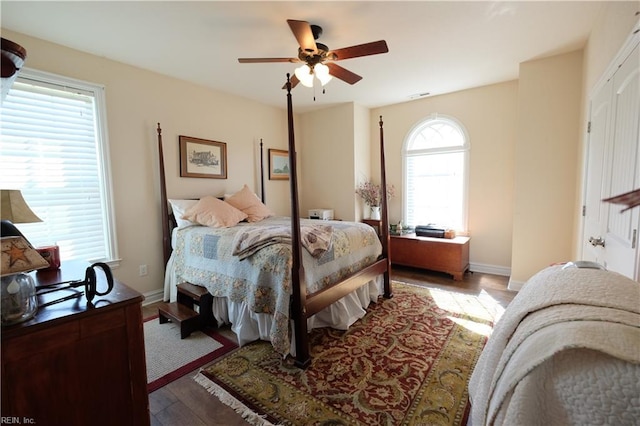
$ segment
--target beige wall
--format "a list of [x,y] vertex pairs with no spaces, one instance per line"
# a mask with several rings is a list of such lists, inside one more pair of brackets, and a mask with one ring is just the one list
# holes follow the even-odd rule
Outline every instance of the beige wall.
[[[370,134],[369,109],[353,103],[349,103],[302,114],[297,119],[297,124],[302,130],[302,146],[305,154],[302,159],[304,170],[304,183],[301,190],[301,211],[304,216],[309,208],[326,208],[333,209],[335,218],[349,221],[360,220],[368,215],[362,200],[354,194],[358,184],[370,178],[371,135]],[[380,168],[376,165],[376,171]]]
[[578,167],[579,119],[581,95],[582,51],[571,53],[524,63],[520,65],[518,135],[515,152],[515,191],[514,206],[511,287],[520,285],[539,270],[553,263],[571,261],[573,224],[576,219],[575,204],[576,183],[574,178]]
[[584,82],[583,86],[585,93],[589,94],[621,48],[626,39],[630,36],[633,28],[639,21],[640,5],[638,1],[609,2],[604,8],[594,26],[585,49],[584,59],[585,63]]
[[[156,127],[157,123],[162,123],[168,197],[196,197],[205,194],[219,195],[240,189],[244,183],[256,191],[259,187],[258,143],[261,137],[266,148],[286,149],[287,140],[285,111],[174,79],[12,32],[2,31],[3,36],[25,47],[28,55],[25,66],[103,85],[106,89],[108,129],[119,256],[122,260],[119,268],[114,270],[115,277],[144,294],[162,289],[164,271],[161,242],[161,226]],[[228,159],[228,180],[179,178],[178,134],[220,141],[227,143]],[[279,181],[266,181],[267,205],[278,214],[289,214],[288,186]],[[140,264],[148,264],[148,275],[141,278],[138,274]]]
[[[353,196],[357,187],[371,176],[370,161],[372,148],[370,144],[371,139],[369,109],[358,105],[354,106],[355,111],[354,140],[354,153],[355,161],[354,166],[352,194],[353,215],[350,220],[361,220],[362,218],[369,217],[370,213],[367,209],[367,207],[359,196]],[[380,167],[376,165],[376,170]]]
[[301,130],[302,140],[301,144],[304,154],[301,159],[304,176],[300,200],[301,216],[307,216],[308,209],[321,208],[333,209],[335,218],[346,220],[354,220],[354,194],[350,188],[354,188],[354,128],[356,121],[354,104],[344,104],[338,106],[300,115],[297,120],[298,125]]
[[512,81],[374,109],[371,112],[371,171],[378,180],[378,126],[379,116],[383,115],[387,166],[387,181],[396,187],[398,196],[390,201],[390,222],[396,224],[402,217],[402,200],[401,195],[403,171],[401,153],[405,139],[410,131],[418,122],[435,113],[455,117],[465,128],[469,137],[470,149],[468,227],[471,238],[470,257],[475,270],[507,274],[511,264],[514,165],[513,160],[516,135],[518,82]]

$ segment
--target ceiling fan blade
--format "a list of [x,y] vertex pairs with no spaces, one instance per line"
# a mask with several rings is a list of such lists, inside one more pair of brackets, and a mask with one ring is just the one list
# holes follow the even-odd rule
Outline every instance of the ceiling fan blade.
[[301,61],[297,58],[238,58],[239,63],[266,63],[283,62],[296,63]]
[[[295,74],[290,77],[291,89],[293,89],[300,81]],[[286,83],[285,83],[282,88],[286,90],[287,86]]]
[[352,85],[356,83],[362,79],[362,77],[334,63],[329,62],[325,64],[329,69],[329,73],[333,76],[342,80]]
[[316,54],[318,50],[316,44],[311,27],[309,23],[305,21],[291,20],[287,20],[288,25],[289,24],[290,28],[299,44],[301,50],[308,54]]
[[389,50],[385,40],[380,40],[379,41],[333,50],[326,55],[334,61],[358,57],[387,53]]

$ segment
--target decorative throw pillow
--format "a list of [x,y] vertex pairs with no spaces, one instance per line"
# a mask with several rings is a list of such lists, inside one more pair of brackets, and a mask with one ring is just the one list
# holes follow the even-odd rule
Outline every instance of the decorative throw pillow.
[[211,227],[229,227],[234,225],[247,218],[247,214],[239,210],[233,206],[217,198],[210,196],[205,196],[194,205],[186,210],[182,218],[203,225]]
[[242,211],[248,215],[247,222],[257,222],[273,215],[269,208],[261,202],[259,198],[250,190],[246,184],[245,184],[242,189],[228,198],[225,195],[225,201],[236,208]]
[[196,199],[192,200],[188,199],[169,199],[173,214],[175,218],[177,224],[177,228],[183,228],[198,224],[188,220],[182,219],[184,212],[189,208],[196,204],[199,201]]

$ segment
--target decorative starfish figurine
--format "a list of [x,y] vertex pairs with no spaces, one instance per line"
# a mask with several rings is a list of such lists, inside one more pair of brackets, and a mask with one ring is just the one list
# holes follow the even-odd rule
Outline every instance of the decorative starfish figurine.
[[9,267],[13,267],[18,261],[22,261],[29,265],[32,262],[27,258],[26,253],[27,247],[18,239],[14,239],[16,240],[11,241],[8,249],[3,250],[3,252],[9,255]]
[[39,269],[50,265],[35,249],[31,247],[29,243],[22,237],[2,237],[1,242],[2,252],[0,270],[2,276]]

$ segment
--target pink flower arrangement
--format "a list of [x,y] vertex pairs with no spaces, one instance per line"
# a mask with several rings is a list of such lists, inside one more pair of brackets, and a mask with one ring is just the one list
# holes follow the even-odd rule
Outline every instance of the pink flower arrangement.
[[[381,198],[381,186],[372,182],[368,181],[361,184],[356,190],[356,194],[360,196],[368,206],[380,206]],[[387,185],[387,194],[388,200],[395,196],[395,189],[393,185]]]

